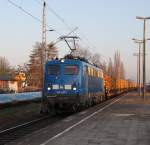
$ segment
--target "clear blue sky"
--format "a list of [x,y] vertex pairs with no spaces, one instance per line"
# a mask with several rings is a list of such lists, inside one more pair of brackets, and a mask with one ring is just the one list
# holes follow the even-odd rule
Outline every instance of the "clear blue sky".
[[[137,51],[136,45],[131,40],[133,37],[141,39],[142,37],[142,31],[143,25],[142,21],[134,19],[137,16],[150,16],[150,0],[47,0],[49,6],[53,8],[65,21],[72,29],[77,26],[80,28],[77,31],[78,36],[81,37],[81,42],[84,47],[90,46],[90,51],[102,54],[107,61],[109,57],[113,57],[114,51],[119,50],[123,59],[125,66],[127,77],[136,78],[136,59],[132,54]],[[21,64],[28,61],[31,50],[36,41],[41,41],[41,25],[36,21],[29,16],[25,14],[21,11],[13,6],[6,0],[0,0],[0,8],[1,12],[0,15],[1,20],[0,25],[0,56],[5,56],[9,60],[11,65],[16,65]],[[43,0],[11,0],[21,6],[26,10],[27,10],[35,16],[41,18],[42,7],[37,3]],[[63,34],[70,32],[67,27],[55,16],[48,10],[47,13],[47,24],[51,26],[58,31]],[[48,41],[54,40],[59,36],[54,32],[48,32]],[[150,73],[150,58],[147,61],[147,74]],[[150,48],[150,41],[147,44],[147,58],[149,58]],[[63,54],[68,51],[68,48],[60,48],[60,54]],[[148,28],[147,33],[147,37],[149,37],[150,31],[150,20],[147,25]]]

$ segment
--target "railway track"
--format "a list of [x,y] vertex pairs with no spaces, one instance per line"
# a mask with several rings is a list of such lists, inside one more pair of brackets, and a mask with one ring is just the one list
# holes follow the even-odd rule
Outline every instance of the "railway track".
[[18,139],[28,134],[41,129],[51,124],[55,123],[61,119],[62,119],[66,116],[64,115],[60,115],[62,116],[45,116],[38,119],[33,120],[16,126],[0,131],[0,145],[5,145],[16,140],[17,139]]

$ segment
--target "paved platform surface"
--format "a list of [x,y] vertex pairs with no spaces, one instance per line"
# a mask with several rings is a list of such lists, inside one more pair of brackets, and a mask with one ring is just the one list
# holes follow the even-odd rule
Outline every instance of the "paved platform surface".
[[[104,108],[96,109],[88,115],[81,118],[72,124],[63,130],[52,136],[48,138],[48,134],[52,134],[53,130],[49,129],[45,130],[47,134],[47,138],[43,133],[43,138],[39,132],[33,135],[27,137],[15,144],[22,145],[30,145],[34,144],[49,145],[150,145],[150,97],[147,96],[145,100],[144,100],[135,93],[128,93],[128,94],[106,106]],[[68,123],[69,125],[69,120]]]

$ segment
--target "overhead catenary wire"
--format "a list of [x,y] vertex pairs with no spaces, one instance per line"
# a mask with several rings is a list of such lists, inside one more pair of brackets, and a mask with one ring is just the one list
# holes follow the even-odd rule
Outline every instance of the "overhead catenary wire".
[[[37,17],[33,15],[29,12],[26,10],[21,6],[10,0],[6,0],[15,7],[19,9],[26,14],[31,17],[35,20],[39,22],[40,23],[42,23],[41,19],[40,19]],[[46,25],[49,29],[53,29],[51,25],[50,27],[47,23]],[[61,33],[59,33],[59,32],[55,30],[55,32],[59,35],[61,35]]]
[[[60,16],[47,2],[47,7],[50,12],[55,16],[66,26],[69,31],[72,31],[72,29],[69,25],[65,20],[65,19]],[[43,4],[40,2],[45,0],[43,0],[39,1],[41,0],[33,0],[40,5]],[[73,33],[75,33],[74,31]]]
[[25,13],[30,16],[37,21],[41,23],[41,20],[37,17],[34,16],[23,8],[14,2],[10,0],[7,0],[7,1],[17,8],[24,12]]

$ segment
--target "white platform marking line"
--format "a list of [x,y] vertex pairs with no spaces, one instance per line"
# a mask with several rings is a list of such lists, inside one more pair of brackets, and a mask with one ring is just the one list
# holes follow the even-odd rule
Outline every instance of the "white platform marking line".
[[73,125],[61,132],[49,139],[43,143],[39,145],[45,145],[49,143],[51,141],[57,138],[63,134],[69,131],[73,128],[77,126],[90,118],[102,111],[107,108],[113,104],[117,102],[125,96],[122,96],[122,97],[114,101],[102,108],[88,116],[77,123]]

